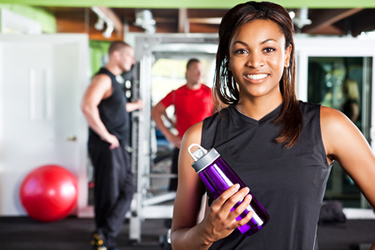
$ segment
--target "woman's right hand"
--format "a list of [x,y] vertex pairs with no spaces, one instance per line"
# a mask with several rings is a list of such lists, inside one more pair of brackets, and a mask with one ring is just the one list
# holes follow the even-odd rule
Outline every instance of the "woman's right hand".
[[[237,228],[247,223],[252,217],[254,213],[253,211],[249,212],[245,217],[238,221],[236,219],[246,208],[250,203],[252,197],[249,193],[250,189],[246,187],[239,190],[240,184],[235,184],[223,193],[218,198],[213,201],[200,225],[207,241],[207,244],[212,243],[216,241],[226,237],[234,231]],[[240,200],[244,200],[242,202],[235,210],[231,211],[231,210]]]

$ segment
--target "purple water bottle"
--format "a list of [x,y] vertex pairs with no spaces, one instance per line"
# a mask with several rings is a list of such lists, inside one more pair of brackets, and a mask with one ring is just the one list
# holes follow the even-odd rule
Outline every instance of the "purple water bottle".
[[[188,149],[189,153],[194,160],[192,166],[198,174],[208,190],[215,199],[230,187],[236,183],[240,184],[240,189],[246,187],[240,178],[220,156],[220,154],[213,148],[208,151],[198,144],[191,144]],[[243,213],[236,218],[237,221],[245,217],[247,213],[253,210],[254,214],[251,220],[246,224],[238,228],[240,232],[246,236],[250,236],[254,234],[264,227],[269,220],[269,215],[263,207],[251,193],[252,199],[249,206],[245,209]],[[192,153],[190,148],[195,147],[199,147]],[[233,211],[241,202],[240,202],[231,210]]]

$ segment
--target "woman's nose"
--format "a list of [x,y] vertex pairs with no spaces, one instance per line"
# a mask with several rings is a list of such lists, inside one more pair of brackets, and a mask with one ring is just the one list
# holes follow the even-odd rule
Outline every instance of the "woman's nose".
[[250,53],[247,61],[246,66],[254,68],[258,68],[264,66],[265,62],[264,58],[262,53],[255,51],[251,53]]

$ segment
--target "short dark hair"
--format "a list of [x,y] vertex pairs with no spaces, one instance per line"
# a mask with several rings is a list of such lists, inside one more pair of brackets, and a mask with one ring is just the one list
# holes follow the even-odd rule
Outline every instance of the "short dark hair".
[[190,58],[192,59],[189,59],[187,63],[186,68],[187,70],[191,65],[191,64],[195,63],[199,63],[201,61],[195,58]]
[[115,41],[113,42],[112,42],[108,50],[108,54],[111,55],[114,51],[118,51],[128,47],[132,47],[129,44],[123,41]]

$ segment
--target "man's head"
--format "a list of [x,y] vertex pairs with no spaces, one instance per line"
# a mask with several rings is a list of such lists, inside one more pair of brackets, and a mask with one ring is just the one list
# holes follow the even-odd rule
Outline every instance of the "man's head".
[[130,45],[122,41],[116,41],[111,43],[108,53],[109,53],[109,58],[110,62],[115,64],[123,71],[130,71],[132,66],[134,63],[134,52]]
[[198,59],[193,58],[189,60],[186,67],[186,78],[188,85],[193,86],[201,83],[201,79],[203,70],[203,66]]

